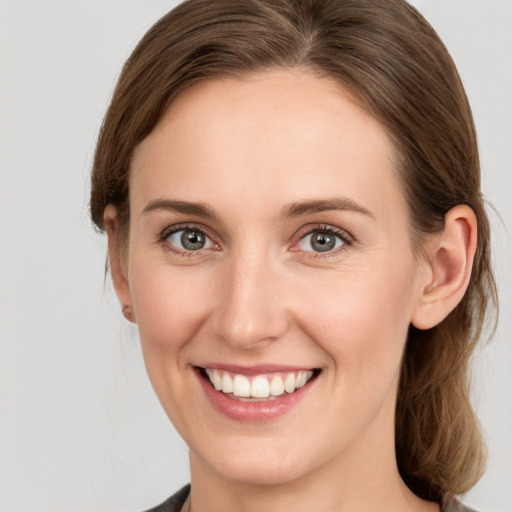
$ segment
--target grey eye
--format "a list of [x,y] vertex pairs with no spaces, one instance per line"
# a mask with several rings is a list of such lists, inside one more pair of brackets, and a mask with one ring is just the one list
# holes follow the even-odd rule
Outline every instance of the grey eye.
[[304,236],[300,241],[299,244],[300,249],[304,251],[325,252],[331,251],[340,247],[346,243],[340,238],[340,236],[332,232],[318,231],[313,231]]
[[182,229],[170,234],[167,238],[168,242],[179,249],[187,251],[197,251],[202,249],[209,248],[213,245],[211,240],[202,232],[196,229]]

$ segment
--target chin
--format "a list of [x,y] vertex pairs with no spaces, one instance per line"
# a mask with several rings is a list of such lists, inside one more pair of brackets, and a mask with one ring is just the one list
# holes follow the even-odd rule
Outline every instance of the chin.
[[259,444],[253,449],[242,449],[238,447],[215,453],[209,452],[205,461],[215,473],[224,479],[247,485],[275,485],[288,484],[299,479],[310,470],[303,464],[307,457],[298,453],[292,454],[287,448],[285,453],[274,446],[270,442],[270,446],[264,447]]
[[279,485],[288,484],[299,479],[303,473],[296,465],[292,465],[275,460],[267,461],[243,460],[245,461],[231,461],[218,464],[215,470],[225,478],[242,484],[258,486]]

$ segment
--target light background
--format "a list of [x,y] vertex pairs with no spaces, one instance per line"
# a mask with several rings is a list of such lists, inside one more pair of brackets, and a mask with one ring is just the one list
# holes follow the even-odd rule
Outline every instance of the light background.
[[[110,285],[103,282],[106,240],[92,230],[88,216],[88,181],[95,138],[121,65],[147,28],[177,2],[160,0],[0,0],[0,512],[42,512],[141,511],[160,502],[188,480],[187,450],[162,411],[147,381],[135,330],[124,321]],[[512,0],[419,0],[414,2],[439,32],[458,65],[474,110],[481,146],[485,193],[502,218],[493,213],[495,259],[501,296],[501,320],[495,340],[478,357],[475,367],[478,384],[474,399],[489,439],[490,457],[487,475],[463,500],[484,512],[512,512],[512,459],[512,151]]]

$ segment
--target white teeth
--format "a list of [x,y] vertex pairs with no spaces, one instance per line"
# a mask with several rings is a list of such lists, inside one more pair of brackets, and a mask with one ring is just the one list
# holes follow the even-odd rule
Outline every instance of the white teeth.
[[228,373],[224,373],[222,379],[222,392],[227,394],[228,393],[232,393],[233,391],[233,381],[231,377]]
[[277,376],[275,376],[272,380],[270,384],[270,394],[273,396],[279,396],[283,394],[285,390],[283,381],[281,377]]
[[214,386],[216,390],[221,390],[223,389],[221,376],[218,370],[206,369],[205,370],[211,382]]
[[291,372],[287,374],[278,374],[260,375],[254,376],[251,380],[244,375],[233,375],[221,370],[206,368],[205,372],[216,390],[221,391],[226,394],[232,394],[237,397],[252,398],[264,398],[281,396],[285,393],[292,393],[296,390],[301,388],[313,377],[313,371],[307,371]]
[[293,373],[289,373],[291,374],[288,374],[284,382],[284,388],[287,393],[292,393],[296,388],[296,381],[295,376]]
[[249,380],[245,376],[241,375],[235,375],[233,382],[233,392],[234,396],[245,397],[251,397],[251,385]]
[[222,380],[218,370],[213,370],[212,381],[213,384],[216,390],[221,390],[222,388]]
[[299,372],[299,374],[296,380],[296,388],[298,389],[302,387],[306,384],[309,379],[307,373],[309,372]]
[[252,381],[251,388],[251,396],[258,398],[265,398],[269,396],[270,392],[270,386],[268,380],[265,376],[258,376]]

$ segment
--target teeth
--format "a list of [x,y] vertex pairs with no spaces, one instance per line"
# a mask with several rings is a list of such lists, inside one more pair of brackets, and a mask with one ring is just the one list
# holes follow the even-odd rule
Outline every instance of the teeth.
[[213,376],[212,381],[214,385],[214,386],[217,390],[221,390],[222,388],[221,377],[217,369],[213,371]]
[[313,371],[306,371],[292,372],[285,374],[281,374],[257,375],[251,380],[244,375],[234,375],[215,369],[206,368],[205,371],[216,390],[221,391],[226,394],[232,394],[237,397],[267,398],[271,396],[275,397],[283,395],[285,393],[292,393],[296,390],[304,386],[313,376]]
[[249,380],[245,376],[241,375],[235,375],[233,382],[233,392],[234,396],[243,397],[251,397],[251,385]]
[[270,384],[270,394],[273,396],[279,396],[283,394],[285,390],[283,381],[281,377],[277,376],[272,379],[272,380]]
[[251,388],[251,396],[259,398],[265,398],[269,396],[270,392],[270,385],[267,378],[264,376],[258,376],[252,381]]
[[233,391],[233,381],[231,377],[228,373],[224,373],[222,379],[222,391],[225,393],[232,393]]
[[205,370],[211,382],[214,386],[216,390],[222,390],[223,388],[222,383],[222,379],[218,370],[207,369]]
[[292,393],[296,388],[296,379],[294,373],[289,373],[291,374],[288,374],[284,382],[284,388],[287,393]]
[[298,389],[304,386],[306,383],[308,379],[306,373],[307,372],[299,372],[299,375],[296,381],[296,388]]

